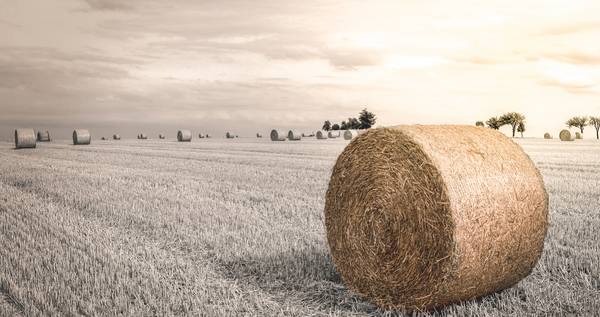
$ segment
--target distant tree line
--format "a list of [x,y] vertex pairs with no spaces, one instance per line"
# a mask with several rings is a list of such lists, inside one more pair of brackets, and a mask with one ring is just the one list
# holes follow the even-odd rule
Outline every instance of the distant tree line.
[[[498,117],[492,117],[485,122],[479,121],[476,122],[476,126],[484,127],[486,125],[490,128],[498,130],[505,125],[510,125],[512,129],[512,136],[515,137],[516,132],[521,133],[521,138],[526,130],[525,121],[526,123],[526,117],[522,114],[515,112],[510,112]],[[597,139],[600,139],[600,117],[588,116],[590,117],[582,116],[575,116],[566,121],[566,126],[569,128],[578,128],[583,135],[586,126],[591,126],[595,127]]]
[[347,130],[364,129],[368,129],[375,125],[377,119],[374,113],[370,112],[365,108],[359,113],[358,119],[353,117],[343,121],[340,123],[332,123],[328,120],[325,121],[321,129],[327,131],[334,130]]
[[[523,114],[516,112],[510,112],[502,115],[498,117],[492,117],[485,122],[489,128],[499,130],[502,126],[507,125],[511,126],[512,130],[512,137],[514,138],[517,132],[519,132],[523,138],[523,134],[526,130],[526,118]],[[475,123],[478,126],[484,126],[484,124],[481,120]]]

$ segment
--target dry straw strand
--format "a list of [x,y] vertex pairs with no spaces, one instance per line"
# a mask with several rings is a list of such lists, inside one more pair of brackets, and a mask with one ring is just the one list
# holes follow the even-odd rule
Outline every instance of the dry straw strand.
[[565,129],[560,132],[559,137],[561,141],[574,141],[573,137],[570,131]]
[[179,130],[177,134],[177,138],[178,142],[191,142],[192,138],[192,132],[189,130]]
[[33,129],[23,128],[19,128],[21,129],[16,129],[14,133],[15,143],[15,149],[31,148],[35,148],[36,146],[36,135],[34,130]]
[[295,130],[289,130],[287,136],[288,140],[293,141],[298,141],[302,139],[302,137],[301,133]]
[[91,135],[89,131],[85,129],[75,129],[73,132],[72,136],[74,145],[87,145],[91,143]]
[[510,287],[529,274],[541,255],[548,224],[548,197],[539,171],[519,146],[498,131],[470,126],[398,126],[370,130],[352,141],[340,155],[334,167],[326,197],[325,220],[328,240],[333,260],[347,286],[383,308],[403,309],[408,311],[427,310],[478,297]]
[[273,129],[270,134],[271,141],[285,141],[287,136],[283,131],[275,129]]

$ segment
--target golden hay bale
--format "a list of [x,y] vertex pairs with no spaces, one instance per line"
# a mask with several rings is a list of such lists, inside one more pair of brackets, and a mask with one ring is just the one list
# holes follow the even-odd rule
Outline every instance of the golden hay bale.
[[544,139],[553,139],[552,135],[549,133],[545,133],[544,135]]
[[301,133],[295,130],[289,130],[287,136],[288,140],[293,141],[298,141],[302,139]]
[[36,146],[36,135],[34,130],[32,129],[16,129],[14,133],[15,143],[15,149],[30,148],[35,148]]
[[37,134],[37,141],[40,142],[50,142],[51,140],[50,136],[49,131],[45,131],[45,132],[38,131]]
[[358,134],[357,130],[345,130],[343,136],[345,140],[351,140],[355,137],[359,135]]
[[573,137],[570,131],[565,129],[560,132],[559,137],[561,141],[574,141]]
[[91,142],[91,135],[89,131],[84,129],[75,129],[73,132],[72,137],[74,146],[75,145],[89,145]]
[[327,139],[328,139],[327,134],[327,133],[321,130],[320,130],[316,132],[316,138],[320,140]]
[[282,131],[281,130],[273,129],[270,134],[270,137],[272,141],[285,141],[286,139],[287,134],[286,134]]
[[408,310],[426,310],[474,298],[510,287],[529,274],[540,257],[547,229],[548,199],[541,176],[533,163],[520,147],[498,131],[470,126],[400,126],[371,130],[353,140],[338,158],[332,173],[325,204],[325,221],[328,240],[333,260],[347,286],[383,308],[396,308]]
[[191,142],[192,138],[192,132],[189,130],[179,130],[177,134],[177,138],[178,142]]
[[113,140],[121,140],[121,136],[118,134],[114,134],[113,136]]
[[579,132],[576,132],[575,134],[575,138],[576,140],[580,140],[583,139],[583,135]]
[[339,130],[333,131],[334,130],[330,131],[329,131],[327,135],[329,139],[330,138],[336,138],[340,137],[340,132]]

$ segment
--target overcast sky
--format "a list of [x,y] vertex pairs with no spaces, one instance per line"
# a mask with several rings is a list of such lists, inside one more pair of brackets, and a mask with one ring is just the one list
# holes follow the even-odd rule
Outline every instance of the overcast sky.
[[130,137],[140,132],[175,134],[177,127],[218,134],[231,130],[241,135],[267,131],[273,127],[315,130],[326,119],[338,121],[357,114],[364,106],[376,113],[381,125],[424,123],[470,124],[509,111],[523,112],[527,117],[529,136],[539,136],[548,130],[556,135],[568,117],[575,115],[600,115],[600,1],[555,1],[551,0],[493,1],[396,1],[305,0],[299,1],[263,0],[252,1],[222,0],[218,1],[24,0],[0,0],[0,132],[7,137],[15,127],[51,128],[63,137],[74,127],[89,127],[96,136],[117,132]]

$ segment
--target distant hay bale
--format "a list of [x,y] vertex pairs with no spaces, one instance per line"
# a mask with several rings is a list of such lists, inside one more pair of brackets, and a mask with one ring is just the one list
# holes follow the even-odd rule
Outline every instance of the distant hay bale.
[[398,126],[371,130],[352,141],[338,158],[332,172],[325,203],[325,225],[333,262],[347,286],[383,308],[396,308],[410,311],[427,310],[483,296],[513,286],[530,273],[541,255],[548,224],[548,198],[541,175],[531,160],[517,144],[498,131],[471,126]]
[[334,132],[333,130],[328,132],[328,138],[336,138],[340,137],[340,132],[339,130],[335,131]]
[[231,134],[233,133],[228,132],[226,133],[226,137],[227,139],[231,139],[235,138],[235,135]]
[[320,130],[316,132],[316,138],[320,140],[327,139],[328,139],[327,133],[325,133],[325,131]]
[[301,133],[295,130],[289,130],[287,136],[288,140],[293,141],[298,141],[302,139]]
[[544,135],[544,139],[553,139],[552,135],[549,133],[545,133]]
[[177,134],[177,138],[178,142],[191,142],[192,138],[192,132],[189,130],[179,130]]
[[143,140],[149,139],[148,138],[148,136],[146,134],[142,133],[138,135],[138,139]]
[[283,131],[275,129],[273,129],[270,134],[271,141],[285,141],[287,135]]
[[575,134],[575,138],[576,140],[580,140],[583,139],[583,135],[579,132],[576,132]]
[[121,136],[118,134],[114,134],[113,136],[113,140],[121,140]]
[[72,134],[73,144],[76,145],[89,145],[91,142],[91,135],[89,131],[85,129],[75,129]]
[[351,140],[355,137],[359,135],[358,134],[357,130],[345,130],[343,136],[345,140]]
[[570,131],[565,129],[560,132],[559,137],[561,141],[574,141],[574,140]]
[[15,143],[15,148],[17,149],[30,148],[35,148],[36,146],[36,134],[34,130],[25,128],[19,128],[21,129],[16,129],[14,133]]
[[43,131],[45,132],[38,131],[37,134],[37,141],[40,142],[50,142],[51,140],[49,131]]
[[159,139],[165,139],[165,136],[162,134],[160,134],[158,135]]
[[201,132],[198,136],[200,139],[205,138],[205,137]]
[[212,137],[208,134],[206,134],[205,136],[206,138],[210,138]]
[[262,134],[258,133],[256,135],[257,138],[262,138]]

